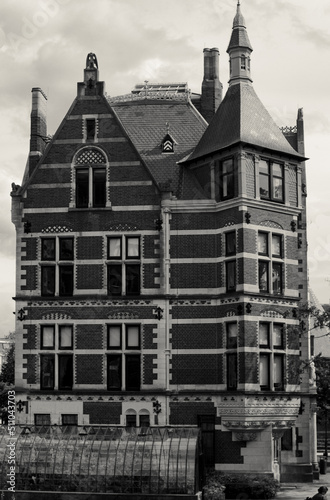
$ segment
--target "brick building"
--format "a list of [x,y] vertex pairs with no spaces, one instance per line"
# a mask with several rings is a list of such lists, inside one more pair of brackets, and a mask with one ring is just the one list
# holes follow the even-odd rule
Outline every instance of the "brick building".
[[299,377],[299,359],[309,357],[309,338],[297,334],[296,308],[307,297],[305,165],[302,109],[295,126],[280,131],[254,91],[251,76],[251,46],[238,2],[229,45],[230,74],[229,87],[223,99],[219,73],[219,50],[204,48],[204,77],[201,95],[191,95],[186,84],[139,85],[128,95],[112,98],[105,94],[95,54],[88,54],[83,82],[77,85],[77,95],[53,138],[47,136],[45,105],[47,98],[40,88],[32,89],[31,135],[30,152],[22,186],[12,185],[12,219],[17,231],[16,348],[16,391],[24,409],[18,415],[19,422],[34,425],[89,425],[98,424],[142,426],[150,425],[201,426],[206,461],[225,471],[265,472],[286,479],[312,480],[316,460],[314,400],[315,390],[305,372]]

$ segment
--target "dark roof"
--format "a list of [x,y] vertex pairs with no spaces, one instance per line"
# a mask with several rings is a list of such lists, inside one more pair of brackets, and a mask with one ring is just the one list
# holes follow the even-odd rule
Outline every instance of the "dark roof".
[[[143,100],[111,103],[111,106],[148,169],[159,186],[171,180],[171,189],[176,196],[182,197],[184,192],[193,189],[196,193],[196,187],[202,192],[193,176],[189,173],[184,175],[185,188],[182,187],[182,167],[176,164],[181,159],[191,153],[207,128],[207,123],[194,107],[188,99],[179,101],[162,99],[149,99]],[[162,141],[168,132],[175,139],[174,153],[162,153]]]
[[259,99],[250,83],[241,82],[230,86],[224,99],[220,105],[208,128],[199,142],[194,151],[187,160],[191,160],[199,158],[231,146],[240,142],[283,153],[293,156],[303,158],[296,150],[294,150]]

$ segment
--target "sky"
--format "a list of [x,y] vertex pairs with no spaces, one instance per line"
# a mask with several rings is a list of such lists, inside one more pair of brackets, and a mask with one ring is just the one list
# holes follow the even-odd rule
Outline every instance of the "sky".
[[[80,0],[0,0],[0,108],[1,112],[0,129],[2,159],[0,166],[0,242],[0,338],[14,330],[15,260],[15,230],[11,220],[11,183],[21,184],[28,153],[32,87],[41,87],[47,95],[48,133],[54,134],[76,95],[76,83],[82,81],[87,54],[94,51],[98,60],[100,80],[105,81],[107,94],[114,96],[129,93],[137,82],[187,82],[192,92],[200,92],[203,73],[203,49],[218,47],[220,52],[220,78],[226,92],[229,67],[227,49],[238,0]],[[253,84],[258,96],[279,126],[295,126],[298,108],[303,108],[305,124],[305,145],[307,161],[307,187],[310,284],[321,304],[330,302],[330,158],[329,154],[330,124],[329,94],[330,82],[330,4],[328,0],[241,0],[241,7],[253,51],[251,61]]]

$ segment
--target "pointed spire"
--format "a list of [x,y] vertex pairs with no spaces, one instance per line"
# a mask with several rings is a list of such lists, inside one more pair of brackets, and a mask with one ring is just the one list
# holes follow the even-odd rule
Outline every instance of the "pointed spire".
[[237,6],[237,11],[233,21],[233,28],[241,26],[244,27],[246,27],[245,20],[241,12],[240,5],[240,1],[238,1]]
[[245,20],[242,14],[240,6],[240,1],[238,1],[237,6],[236,14],[233,21],[232,33],[227,51],[230,57],[230,77],[229,84],[236,83],[240,81],[252,82],[250,71],[250,55],[253,50],[247,33]]

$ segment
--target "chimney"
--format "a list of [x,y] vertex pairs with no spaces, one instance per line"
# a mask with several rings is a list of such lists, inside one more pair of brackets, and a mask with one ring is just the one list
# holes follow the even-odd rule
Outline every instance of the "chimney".
[[29,177],[32,173],[45,150],[47,142],[47,133],[46,110],[46,105],[47,97],[43,91],[39,88],[32,88],[32,100],[31,123],[30,148],[29,157]]
[[208,122],[210,122],[221,102],[222,98],[222,89],[223,87],[219,79],[219,52],[218,48],[205,48],[203,52],[204,54],[204,76],[202,84],[201,105],[201,113]]

